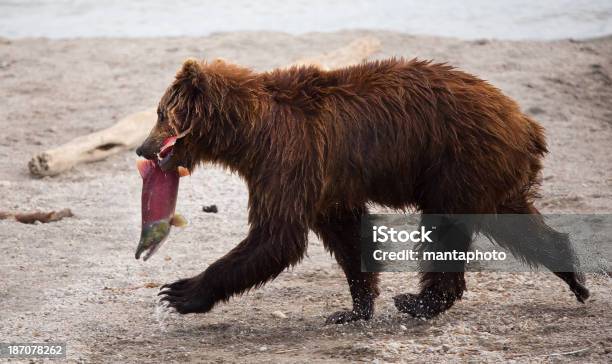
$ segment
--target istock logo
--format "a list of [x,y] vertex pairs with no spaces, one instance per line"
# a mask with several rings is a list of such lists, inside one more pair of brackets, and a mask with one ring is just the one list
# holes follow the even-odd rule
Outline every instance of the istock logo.
[[373,242],[383,243],[387,242],[391,242],[395,243],[399,242],[403,243],[410,242],[418,243],[419,242],[433,242],[429,236],[432,232],[432,230],[426,230],[424,226],[421,226],[420,230],[406,231],[408,230],[397,230],[394,228],[389,228],[386,226],[373,226]]

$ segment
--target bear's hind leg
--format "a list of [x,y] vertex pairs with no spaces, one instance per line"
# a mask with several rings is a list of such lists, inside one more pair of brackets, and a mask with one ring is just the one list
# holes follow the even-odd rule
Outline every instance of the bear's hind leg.
[[319,217],[313,229],[322,240],[325,246],[334,256],[346,275],[353,303],[353,309],[349,311],[342,311],[336,312],[327,318],[326,324],[341,324],[358,320],[369,320],[373,315],[375,298],[379,295],[378,284],[378,274],[370,272],[361,272],[360,241],[360,231],[361,217],[365,213],[365,208],[353,210],[338,208],[324,215]]
[[[464,275],[465,261],[421,261],[421,290],[419,294],[403,294],[393,297],[396,308],[401,312],[410,314],[414,317],[425,318],[431,318],[450,308],[456,300],[461,298],[466,287]],[[422,243],[421,252],[425,251],[440,252],[456,250],[460,252],[468,251],[473,237],[473,226],[469,221],[458,224],[447,218],[442,218],[431,215],[424,215],[420,224],[432,230],[431,236],[434,243]]]
[[566,283],[579,302],[584,303],[590,296],[589,290],[585,286],[585,278],[580,269],[579,262],[568,235],[557,231],[547,225],[543,217],[537,209],[522,196],[512,201],[508,202],[498,208],[500,214],[523,214],[521,218],[512,216],[504,220],[516,219],[516,224],[491,224],[486,227],[485,233],[499,245],[506,248],[516,256],[533,265],[542,265],[549,269]]

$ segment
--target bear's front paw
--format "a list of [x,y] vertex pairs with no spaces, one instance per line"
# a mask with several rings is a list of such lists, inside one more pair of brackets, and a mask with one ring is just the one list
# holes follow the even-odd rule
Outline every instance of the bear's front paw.
[[209,311],[214,306],[215,302],[212,294],[201,281],[198,276],[193,278],[182,279],[170,284],[163,285],[158,295],[162,296],[159,302],[165,303],[170,307],[174,309],[180,314],[197,313],[204,313]]
[[327,325],[332,324],[343,324],[355,321],[362,320],[369,320],[373,315],[365,313],[360,313],[353,311],[345,310],[347,311],[338,311],[327,317],[325,324]]

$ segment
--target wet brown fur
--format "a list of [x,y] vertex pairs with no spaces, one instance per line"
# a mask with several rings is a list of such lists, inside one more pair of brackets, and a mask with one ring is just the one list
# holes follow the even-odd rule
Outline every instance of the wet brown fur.
[[[170,169],[180,164],[192,169],[199,163],[212,162],[235,171],[246,180],[249,191],[249,234],[240,244],[198,276],[167,285],[162,292],[165,301],[182,313],[208,311],[218,302],[265,283],[302,259],[306,250],[308,229],[317,233],[345,271],[353,299],[353,310],[335,313],[328,322],[344,322],[371,317],[379,279],[375,273],[361,273],[359,261],[359,224],[369,202],[403,210],[413,208],[426,213],[533,213],[542,159],[547,150],[542,127],[523,113],[515,102],[489,83],[447,65],[418,60],[388,59],[325,72],[315,67],[295,67],[259,73],[220,61],[210,63],[187,60],[159,103],[159,122],[137,153],[152,159],[165,138],[171,135],[182,135],[175,147]],[[422,293],[395,297],[399,310],[418,316],[430,317],[450,307],[462,294],[465,287],[463,273],[428,273],[422,274]],[[427,301],[428,307],[416,307],[415,298]]]

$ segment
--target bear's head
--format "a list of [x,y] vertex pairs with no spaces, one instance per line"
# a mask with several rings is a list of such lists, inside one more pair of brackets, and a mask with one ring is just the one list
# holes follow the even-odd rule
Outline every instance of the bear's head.
[[254,119],[259,115],[261,88],[257,75],[249,69],[230,64],[222,60],[216,60],[210,63],[189,58],[183,64],[172,83],[161,98],[157,111],[157,121],[147,138],[137,150],[137,154],[148,159],[160,159],[160,166],[164,171],[182,166],[192,170],[197,163],[204,161],[216,161],[222,156],[231,154],[244,143],[245,134]]

